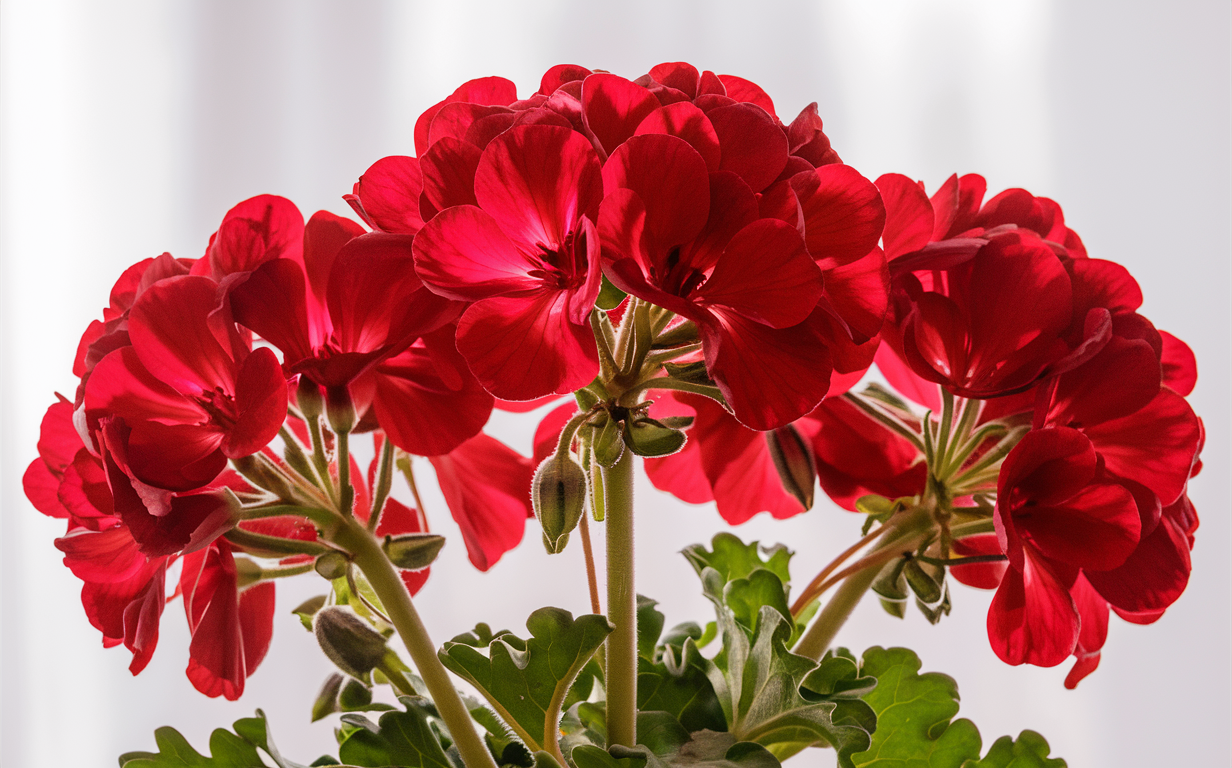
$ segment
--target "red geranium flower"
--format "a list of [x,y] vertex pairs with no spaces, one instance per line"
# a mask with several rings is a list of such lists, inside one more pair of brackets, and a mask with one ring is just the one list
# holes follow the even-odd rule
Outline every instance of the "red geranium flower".
[[598,356],[588,319],[600,286],[599,245],[592,223],[603,191],[598,160],[588,142],[565,127],[534,125],[512,128],[493,140],[483,151],[475,176],[476,206],[459,205],[439,213],[417,234],[414,245],[416,267],[428,287],[445,297],[472,302],[458,323],[457,347],[479,380],[495,396],[510,400],[527,400],[553,393],[567,393],[588,383],[598,371]]

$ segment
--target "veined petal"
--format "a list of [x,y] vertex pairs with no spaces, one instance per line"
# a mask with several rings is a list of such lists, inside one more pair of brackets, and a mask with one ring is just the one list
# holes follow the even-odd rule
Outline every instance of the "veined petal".
[[718,78],[722,83],[726,92],[726,95],[738,101],[754,104],[767,112],[770,116],[775,116],[775,111],[772,99],[765,92],[761,87],[743,78],[736,76],[719,74]]
[[721,150],[720,170],[732,171],[745,180],[753,190],[759,192],[774,182],[787,163],[789,151],[787,136],[764,109],[749,103],[736,103],[708,110],[707,115],[718,137]]
[[709,278],[695,294],[696,300],[708,306],[722,306],[747,318],[775,328],[785,328],[803,322],[813,310],[822,294],[822,275],[816,264],[809,256],[799,235],[794,228],[776,219],[761,219],[746,226],[731,239]]
[[437,142],[420,158],[419,167],[422,173],[423,191],[423,200],[417,200],[416,204],[424,220],[431,218],[423,209],[423,201],[427,202],[431,208],[431,215],[451,207],[461,205],[478,206],[475,196],[475,174],[483,151],[469,142],[451,138],[446,138]]
[[302,261],[303,216],[292,202],[284,198],[271,195],[261,195],[241,202],[227,213],[211,241],[207,256],[211,277],[218,282],[226,275],[254,270],[263,263],[276,258],[286,258],[296,261]]
[[375,228],[385,232],[414,234],[424,225],[420,213],[419,198],[424,186],[420,162],[415,158],[403,156],[389,156],[379,160],[367,169],[355,185],[355,194],[359,199],[365,212]]
[[1181,495],[1198,451],[1201,434],[1198,420],[1192,409],[1182,397],[1166,389],[1160,391],[1148,405],[1127,416],[1087,426],[1083,430],[1104,460],[1110,473],[1131,479],[1150,488],[1167,507]]
[[874,182],[879,191],[886,210],[886,220],[882,237],[886,258],[891,260],[899,256],[919,250],[930,242],[934,226],[934,213],[931,203],[922,186],[901,174],[890,173],[880,177]]
[[472,565],[484,572],[495,565],[502,555],[521,541],[527,518],[533,515],[530,502],[530,489],[534,469],[529,460],[488,435],[479,434],[448,454],[431,458],[443,494],[454,518],[460,527]]
[[987,624],[990,642],[994,651],[1001,660],[1012,665],[1027,663],[1046,667],[1061,664],[1073,651],[1079,635],[1079,618],[1066,584],[1051,570],[1050,566],[1028,547],[1022,571],[1017,568],[1008,568],[989,609]]
[[313,348],[322,346],[332,329],[328,316],[320,311],[320,306],[314,304],[314,311],[310,316],[305,275],[300,265],[288,259],[276,259],[265,264],[229,288],[229,299],[231,310],[238,322],[281,350],[288,367],[313,356]]
[[801,205],[805,242],[811,255],[825,269],[855,261],[871,252],[881,237],[886,218],[886,212],[876,186],[848,165],[831,164],[795,176],[789,181]]
[[652,252],[688,242],[700,232],[707,222],[710,207],[708,174],[705,161],[687,142],[673,136],[648,134],[631,138],[619,147],[604,164],[602,174],[605,192],[610,195],[619,189],[632,189],[642,201],[645,212],[645,230]]
[[592,132],[607,155],[611,154],[617,147],[631,136],[645,117],[659,107],[659,102],[649,91],[624,78],[608,73],[596,73],[587,76],[583,82],[581,99],[586,127]]
[[829,356],[822,341],[806,323],[782,329],[774,329],[732,312],[711,310],[718,319],[701,327],[707,367],[738,419],[753,430],[767,430],[786,425],[813,410],[822,399],[828,388],[831,371]]
[[443,211],[432,219],[415,237],[413,247],[415,269],[421,279],[435,292],[448,298],[471,301],[518,291],[535,290],[540,282],[527,274],[541,265],[519,250],[490,215],[476,207],[460,206]]
[[221,445],[222,452],[230,459],[250,455],[261,450],[277,436],[286,416],[288,396],[287,383],[277,358],[269,348],[258,348],[246,358],[237,377],[235,393],[236,422],[226,433]]
[[216,284],[207,278],[192,275],[170,278],[153,285],[138,298],[129,314],[129,332],[134,349],[144,365],[151,373],[182,394],[193,395],[219,387],[226,392],[232,392],[236,365],[233,355],[239,340],[228,313],[214,313],[219,306]]
[[712,173],[719,171],[722,155],[718,136],[710,120],[702,110],[690,102],[684,101],[661,107],[648,114],[637,127],[634,135],[664,134],[678,137],[689,143],[705,160],[708,171]]
[[569,292],[544,290],[532,294],[488,299],[472,304],[460,319],[457,341],[459,350],[480,382],[495,396],[509,400],[529,400],[552,393],[565,394],[589,383],[598,372],[598,353],[589,325],[578,325],[571,320],[568,310]]
[[494,139],[483,152],[475,177],[475,194],[480,207],[494,219],[508,238],[532,252],[541,245],[550,249],[562,246],[567,235],[583,215],[596,219],[603,191],[600,163],[590,143],[581,135],[569,129],[548,125],[516,126]]
[[1180,520],[1181,513],[1177,510],[1190,502],[1183,496],[1163,513],[1159,523],[1152,532],[1141,541],[1133,553],[1118,567],[1105,571],[1086,570],[1087,578],[1097,592],[1120,611],[1143,613],[1161,611],[1177,600],[1187,586],[1191,569],[1190,546]]

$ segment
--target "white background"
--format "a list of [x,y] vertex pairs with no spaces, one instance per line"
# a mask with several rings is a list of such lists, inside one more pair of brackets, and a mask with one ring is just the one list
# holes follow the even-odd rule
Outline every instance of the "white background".
[[[57,389],[72,396],[71,361],[79,333],[99,314],[114,279],[127,264],[166,251],[195,258],[230,204],[264,191],[287,195],[304,210],[347,211],[340,197],[371,162],[387,154],[411,154],[413,119],[467,78],[500,73],[531,94],[546,67],[567,61],[635,77],[661,61],[682,60],[761,83],[787,118],[815,99],[839,154],[870,178],[895,170],[926,181],[930,191],[952,172],[983,172],[992,192],[1014,185],[1057,199],[1093,255],[1126,263],[1145,289],[1144,314],[1190,343],[1198,355],[1201,379],[1191,401],[1208,426],[1205,473],[1191,484],[1201,518],[1190,589],[1157,625],[1137,628],[1114,620],[1101,669],[1070,693],[1061,687],[1066,668],[1004,667],[989,650],[983,623],[990,595],[960,588],[952,617],[931,628],[917,614],[896,622],[869,601],[838,638],[851,648],[909,643],[931,669],[953,674],[986,741],[1033,727],[1073,766],[1229,765],[1229,688],[1229,5],[1225,2],[761,2],[491,3],[155,2],[8,0],[0,7],[0,217],[3,376],[0,409],[2,600],[0,604],[0,762],[8,768],[111,766],[122,751],[153,748],[153,728],[172,723],[203,749],[211,729],[264,707],[285,754],[305,763],[334,748],[329,724],[308,725],[308,706],[329,667],[288,609],[320,589],[314,577],[281,585],[273,649],[237,704],[202,698],[183,676],[188,639],[180,604],[168,606],[158,653],[141,677],[129,676],[127,651],[103,650],[78,603],[79,586],[51,545],[64,523],[39,516],[23,497],[19,477],[35,454],[38,421]],[[438,643],[482,620],[519,631],[530,609],[548,603],[583,612],[587,605],[578,547],[549,560],[530,526],[524,544],[484,576],[471,569],[438,495],[426,499],[433,525],[452,539],[418,602]],[[712,508],[686,508],[641,483],[638,525],[639,590],[661,599],[671,623],[710,615],[678,550],[723,527]],[[736,532],[794,548],[799,582],[854,538],[860,521],[822,501],[814,511],[785,523],[759,518]],[[528,453],[530,420],[502,419],[490,430]],[[828,765],[828,752],[795,763]]]

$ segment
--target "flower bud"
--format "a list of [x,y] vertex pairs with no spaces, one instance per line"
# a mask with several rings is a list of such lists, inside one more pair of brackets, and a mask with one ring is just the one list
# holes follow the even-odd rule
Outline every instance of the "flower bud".
[[812,452],[796,428],[791,424],[765,433],[770,455],[777,470],[784,489],[799,501],[806,510],[813,506],[816,478],[816,471]]
[[354,428],[357,416],[348,388],[344,386],[331,386],[326,389],[326,412],[330,428],[337,434],[347,434]]
[[604,467],[610,468],[614,466],[624,452],[624,445],[621,434],[620,422],[605,416],[601,425],[595,429],[592,445],[592,451],[597,462]]
[[698,329],[695,323],[687,320],[669,328],[658,335],[653,346],[659,348],[668,348],[698,341]]
[[341,552],[327,552],[317,557],[314,563],[314,570],[324,578],[331,581],[345,576],[349,565],[348,559]]
[[340,670],[355,678],[364,678],[380,664],[387,651],[385,638],[350,609],[337,606],[332,606],[318,611],[314,624],[315,635],[322,650]]
[[679,430],[673,429],[653,419],[643,418],[625,420],[623,436],[624,442],[634,454],[646,457],[660,457],[674,454],[682,449],[686,441],[685,434]]
[[681,364],[669,363],[664,364],[664,369],[671,378],[688,383],[702,385],[714,386],[715,382],[711,378],[703,361]]
[[404,570],[420,570],[426,568],[435,560],[445,543],[445,538],[439,535],[424,532],[404,534],[395,537],[387,535],[382,544],[382,548],[393,565]]
[[298,382],[296,393],[296,399],[297,405],[302,414],[310,421],[317,418],[324,412],[325,402],[320,386],[306,376],[301,375]]
[[332,674],[327,678],[312,707],[312,722],[315,722],[339,710],[339,695],[344,677],[336,672]]
[[903,569],[903,574],[912,590],[922,602],[931,605],[941,602],[943,596],[941,584],[944,579],[944,570],[937,568],[924,566],[917,560],[913,559],[906,562]]
[[232,459],[232,467],[254,486],[270,492],[283,501],[292,501],[296,499],[295,491],[285,477],[268,463],[269,460],[259,454],[254,454]]
[[545,548],[551,555],[560,552],[567,542],[568,535],[578,524],[582,515],[587,491],[585,471],[568,455],[553,454],[540,464],[534,477],[532,489],[532,498],[534,510],[543,530]]

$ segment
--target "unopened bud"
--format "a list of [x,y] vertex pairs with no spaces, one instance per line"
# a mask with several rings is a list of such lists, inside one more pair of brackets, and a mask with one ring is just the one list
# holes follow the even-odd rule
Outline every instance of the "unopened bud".
[[683,382],[700,385],[714,386],[715,382],[711,378],[703,361],[682,364],[666,363],[664,368],[670,377]]
[[350,711],[367,707],[372,701],[372,689],[357,679],[352,679],[347,681],[340,691],[338,698],[339,707],[344,711]]
[[674,454],[682,449],[686,441],[685,433],[667,426],[651,418],[627,419],[624,427],[623,438],[625,443],[633,453],[646,457],[660,457]]
[[232,459],[232,465],[236,470],[240,474],[254,486],[270,492],[283,501],[293,501],[296,497],[294,490],[283,474],[269,464],[269,459],[259,454],[251,455]]
[[667,329],[658,335],[654,343],[655,347],[667,348],[695,342],[698,338],[698,328],[694,322],[686,320]]
[[331,581],[345,576],[350,562],[341,552],[327,552],[317,557],[314,563],[314,570],[324,578]]
[[769,451],[780,478],[783,488],[800,502],[804,509],[811,509],[814,499],[814,492],[816,481],[816,471],[812,452],[797,429],[792,424],[765,433]]
[[614,466],[623,453],[624,449],[620,423],[609,417],[605,417],[601,425],[595,429],[592,441],[592,450],[596,461],[604,467],[610,468]]
[[331,429],[337,434],[348,434],[354,427],[357,419],[357,415],[347,386],[329,386],[326,391],[326,414]]
[[940,582],[944,580],[944,572],[938,574],[939,578],[928,571],[934,568],[925,569],[918,560],[913,559],[906,562],[903,569],[903,574],[912,590],[922,602],[932,605],[941,601],[943,594]]
[[578,524],[582,515],[587,491],[585,471],[567,455],[553,454],[540,464],[534,477],[532,489],[532,499],[534,510],[543,530],[545,548],[551,555],[562,551],[568,539],[568,535]]
[[301,375],[297,386],[296,395],[297,406],[306,419],[311,420],[316,419],[324,412],[325,402],[320,386],[306,376]]
[[339,710],[339,694],[344,679],[342,675],[336,673],[332,674],[327,678],[312,707],[312,721],[315,722]]
[[318,611],[315,619],[314,628],[317,640],[323,651],[340,670],[356,678],[364,678],[380,664],[387,650],[385,638],[351,610],[336,605]]
[[404,570],[420,570],[426,568],[435,560],[445,543],[445,538],[438,534],[426,533],[412,533],[395,536],[386,536],[381,546],[392,565]]

